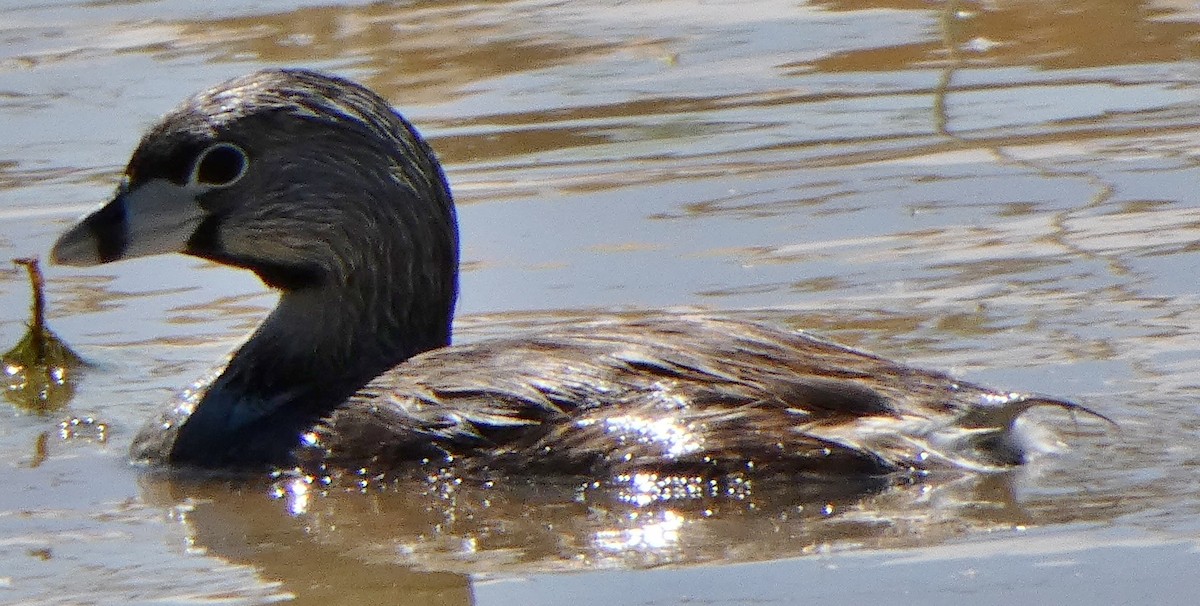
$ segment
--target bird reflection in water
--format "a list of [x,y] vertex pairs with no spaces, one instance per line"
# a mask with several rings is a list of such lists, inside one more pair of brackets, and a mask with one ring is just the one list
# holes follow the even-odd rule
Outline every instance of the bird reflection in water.
[[[191,503],[192,510],[180,519],[196,542],[210,554],[232,556],[283,578],[291,574],[272,565],[278,551],[321,552],[324,557],[388,565],[403,569],[471,574],[525,574],[542,571],[579,570],[754,561],[802,555],[834,546],[893,547],[936,544],[981,529],[1017,529],[1034,523],[1013,497],[1013,474],[956,474],[913,481],[886,477],[870,482],[785,482],[780,479],[708,478],[639,474],[602,483],[584,479],[575,482],[505,478],[477,482],[437,472],[369,483],[350,473],[347,477],[281,476],[269,485],[226,480],[183,480],[151,474],[144,479],[148,502],[163,504]],[[274,547],[261,553],[245,544],[247,535]]]

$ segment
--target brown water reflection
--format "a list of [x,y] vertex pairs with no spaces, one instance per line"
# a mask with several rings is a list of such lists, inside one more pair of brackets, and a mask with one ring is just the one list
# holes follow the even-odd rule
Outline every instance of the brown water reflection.
[[463,87],[493,77],[569,64],[585,57],[611,52],[615,46],[579,35],[555,35],[553,31],[532,39],[522,17],[533,8],[521,2],[493,2],[487,11],[477,5],[448,1],[401,5],[379,2],[362,6],[324,6],[273,13],[174,25],[170,41],[134,50],[167,56],[203,54],[216,61],[258,61],[283,64],[305,64],[316,58],[344,57],[342,69],[368,68],[371,72],[363,81],[386,96],[407,98],[412,103],[438,102],[463,93]]
[[[1200,528],[1198,451],[1200,218],[1195,200],[1200,142],[1200,15],[1190,4],[1156,0],[970,3],[751,1],[737,5],[693,1],[328,3],[301,0],[264,9],[248,0],[0,4],[0,252],[10,257],[42,252],[71,216],[108,195],[127,153],[148,122],[196,89],[264,65],[308,65],[360,78],[392,99],[428,136],[443,158],[460,202],[466,269],[456,338],[476,339],[600,311],[670,307],[716,309],[814,331],[893,357],[1000,385],[1075,397],[1121,422],[1117,433],[1051,413],[1037,418],[1072,447],[1016,474],[854,487],[819,495],[801,486],[756,487],[748,496],[632,503],[619,491],[508,482],[489,488],[415,480],[356,490],[303,486],[186,482],[145,475],[124,465],[124,450],[137,424],[232,347],[272,304],[253,279],[179,258],[48,275],[54,327],[96,365],[64,414],[108,422],[107,440],[59,437],[58,421],[0,410],[0,482],[6,489],[0,503],[0,602],[263,601],[465,603],[497,597],[491,579],[533,578],[516,603],[554,603],[537,579],[561,579],[575,605],[722,600],[681,589],[655,599],[618,591],[673,580],[690,587],[711,581],[728,603],[799,601],[824,594],[830,602],[858,596],[802,562],[848,563],[846,551],[879,558],[859,583],[888,575],[888,558],[958,546],[979,551],[971,576],[938,555],[915,571],[912,597],[928,603],[995,602],[1033,586],[1040,601],[1078,603],[1104,580],[1137,588],[1150,603],[1168,586],[1200,592],[1185,573],[1159,583],[1129,577],[1131,561],[1170,572],[1191,564]],[[26,302],[23,281],[0,271],[0,329],[10,343],[19,338]],[[1139,552],[1119,541],[1131,535],[1148,544],[1183,543],[1179,551]],[[1114,550],[1107,561],[1076,557],[1096,545]],[[1022,552],[1031,531],[1055,548]],[[998,564],[1015,551],[1016,569]]]
[[[881,481],[816,485],[787,481],[728,485],[705,497],[633,482],[623,487],[504,478],[483,485],[435,475],[358,487],[348,480],[326,485],[301,477],[280,479],[268,488],[257,482],[176,480],[147,476],[141,481],[143,497],[151,504],[174,510],[173,519],[184,527],[189,548],[238,563],[251,564],[268,580],[281,582],[280,591],[296,595],[298,603],[329,603],[347,599],[346,587],[354,587],[354,600],[412,604],[472,604],[473,579],[517,574],[753,562],[853,548],[881,549],[935,545],[978,532],[1019,534],[1025,526],[1110,518],[1122,509],[1119,504],[1080,513],[1041,503],[1023,504],[1015,497],[1017,475],[932,477],[918,483]],[[345,576],[330,584],[330,570]]]
[[[1194,4],[1185,1],[1105,0],[1077,0],[1052,2],[1020,1],[989,3],[954,1],[944,3],[941,24],[946,39],[891,47],[858,49],[823,58],[811,65],[823,71],[891,71],[937,64],[951,56],[965,59],[970,66],[1034,66],[1044,69],[1068,69],[1194,60],[1200,53],[1200,41],[1196,37],[1196,22],[1180,11],[1195,11]],[[817,4],[828,10],[851,12],[885,7],[902,10],[927,11],[932,7],[925,2],[900,0],[895,2],[820,0]]]

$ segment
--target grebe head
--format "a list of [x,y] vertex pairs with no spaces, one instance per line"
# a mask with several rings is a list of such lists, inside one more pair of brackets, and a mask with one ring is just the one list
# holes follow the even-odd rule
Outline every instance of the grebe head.
[[[305,70],[265,70],[229,81],[190,97],[147,131],[130,160],[113,199],[59,238],[51,253],[53,262],[84,267],[134,257],[179,252],[253,271],[282,294],[278,307],[231,361],[190,420],[175,445],[176,451],[189,449],[188,433],[197,433],[196,449],[213,447],[204,440],[238,440],[239,427],[271,421],[280,424],[281,435],[324,414],[369,379],[412,355],[448,344],[457,287],[458,242],[453,199],[435,155],[417,132],[378,95],[350,81]],[[286,409],[295,417],[286,422],[266,418]]]
[[351,81],[303,70],[265,70],[221,84],[187,99],[148,131],[133,154],[113,200],[91,214],[59,239],[50,255],[55,263],[84,266],[155,254],[181,252],[256,272],[266,283],[287,293],[329,288],[349,293],[343,305],[359,304],[354,294],[371,289],[406,296],[393,310],[413,329],[424,325],[446,334],[411,340],[446,342],[457,288],[457,235],[452,197],[436,158],[417,132],[378,95]]

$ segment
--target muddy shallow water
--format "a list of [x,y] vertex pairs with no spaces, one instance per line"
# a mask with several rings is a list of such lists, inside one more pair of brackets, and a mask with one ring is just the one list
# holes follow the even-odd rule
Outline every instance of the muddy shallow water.
[[[1012,389],[1068,396],[1118,421],[1120,431],[1050,410],[1034,415],[1058,450],[1011,474],[934,478],[913,485],[840,485],[831,491],[783,483],[692,491],[642,486],[606,491],[571,482],[466,483],[442,477],[333,488],[291,480],[247,482],[162,478],[127,466],[124,453],[137,426],[242,339],[274,302],[253,276],[183,257],[146,259],[86,270],[47,268],[53,327],[91,362],[67,407],[38,415],[6,401],[0,412],[0,603],[220,603],[609,604],[880,602],[1192,603],[1200,533],[1199,394],[1200,162],[1200,12],[1185,2],[741,2],[571,2],[274,3],[270,13],[251,2],[0,2],[0,258],[44,254],[59,231],[109,194],[142,130],[187,93],[265,65],[303,65],[358,78],[387,96],[425,133],[444,161],[460,206],[464,267],[456,339],[467,340],[588,313],[666,308],[719,310],[811,330],[882,354]],[[25,275],[0,271],[0,339],[15,344],[28,317]],[[61,430],[60,421],[92,417],[109,430]]]

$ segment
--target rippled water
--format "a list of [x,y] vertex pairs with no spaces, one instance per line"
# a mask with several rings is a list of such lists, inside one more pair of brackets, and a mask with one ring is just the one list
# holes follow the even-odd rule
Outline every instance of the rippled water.
[[[728,494],[680,499],[661,487],[612,493],[553,483],[476,486],[436,477],[346,492],[297,483],[183,482],[138,473],[123,458],[133,430],[169,397],[237,343],[274,302],[252,276],[182,257],[143,260],[81,271],[50,267],[47,275],[53,327],[91,361],[68,408],[43,416],[0,405],[0,603],[262,602],[289,598],[301,603],[536,604],[808,603],[830,601],[1191,603],[1200,534],[1199,347],[1200,205],[1193,200],[1200,173],[1200,12],[1189,2],[1044,1],[1002,3],[703,1],[329,3],[292,1],[270,13],[253,2],[0,2],[0,256],[39,255],[76,215],[107,196],[142,129],[185,95],[228,77],[269,65],[305,65],[356,77],[383,93],[426,133],[443,159],[460,203],[465,265],[457,338],[471,339],[573,314],[669,307],[718,309],[814,330],[879,353],[1005,387],[1069,396],[1117,420],[1119,432],[1049,411],[1036,420],[1059,431],[1071,447],[1014,474],[815,494],[803,486],[729,487]],[[0,338],[15,343],[23,332],[29,292],[16,267],[0,274]],[[107,434],[60,431],[60,420],[91,416],[110,425]]]

